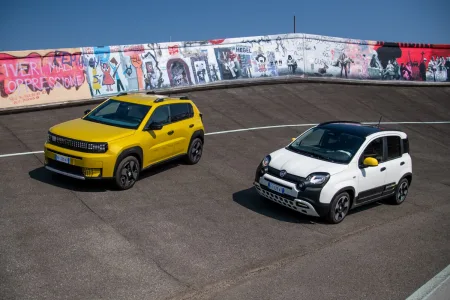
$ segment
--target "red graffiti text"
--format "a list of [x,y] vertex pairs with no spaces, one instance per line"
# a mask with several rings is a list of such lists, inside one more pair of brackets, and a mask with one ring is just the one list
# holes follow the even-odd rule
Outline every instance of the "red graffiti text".
[[81,53],[71,53],[63,51],[53,51],[44,56],[35,53],[31,53],[24,57],[17,57],[4,53],[0,53],[0,93],[2,97],[7,97],[14,93],[27,93],[39,91],[44,91],[48,94],[56,88],[62,88],[69,89],[74,88],[77,90],[84,84],[85,80],[83,59]]

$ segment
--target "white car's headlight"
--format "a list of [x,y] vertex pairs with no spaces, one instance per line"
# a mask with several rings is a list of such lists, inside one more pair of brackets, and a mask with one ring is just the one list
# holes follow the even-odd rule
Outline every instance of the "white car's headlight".
[[326,173],[311,173],[306,179],[308,185],[312,185],[317,186],[323,185],[329,180],[330,176],[330,174]]
[[262,161],[262,163],[261,163],[263,167],[267,167],[269,164],[271,160],[271,159],[270,155],[267,155]]

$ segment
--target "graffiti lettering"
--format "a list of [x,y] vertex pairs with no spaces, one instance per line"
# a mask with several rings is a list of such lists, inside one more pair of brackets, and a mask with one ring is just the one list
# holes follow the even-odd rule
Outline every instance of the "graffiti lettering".
[[45,91],[48,95],[56,86],[50,83],[52,77],[57,77],[56,81],[61,82],[63,87],[67,89],[73,88],[77,89],[84,84],[84,66],[81,53],[71,53],[60,51],[55,51],[42,56],[36,53],[32,53],[25,57],[17,57],[4,53],[0,53],[0,93],[2,97],[6,97],[18,91],[21,92],[20,86],[25,85],[25,92]]
[[242,45],[237,45],[235,49],[236,53],[243,54],[251,54],[252,50],[251,52],[251,48],[250,46]]

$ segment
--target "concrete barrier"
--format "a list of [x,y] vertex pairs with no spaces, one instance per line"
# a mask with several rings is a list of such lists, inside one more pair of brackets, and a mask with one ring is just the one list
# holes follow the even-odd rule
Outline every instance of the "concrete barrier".
[[282,34],[278,35],[168,43],[89,47],[70,49],[23,51],[0,53],[0,111],[5,111],[53,105],[63,105],[98,100],[122,92],[165,91],[180,91],[256,83],[269,84],[274,79],[289,81],[325,81],[372,84],[409,84],[450,85],[450,45],[391,43],[350,39],[304,34]]

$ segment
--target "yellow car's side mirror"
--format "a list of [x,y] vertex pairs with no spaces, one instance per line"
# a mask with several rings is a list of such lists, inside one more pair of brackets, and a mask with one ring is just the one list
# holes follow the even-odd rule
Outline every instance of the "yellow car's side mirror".
[[372,157],[368,157],[364,159],[363,164],[365,166],[371,167],[378,166],[378,160]]
[[291,142],[295,141],[297,139],[295,138],[291,138]]

